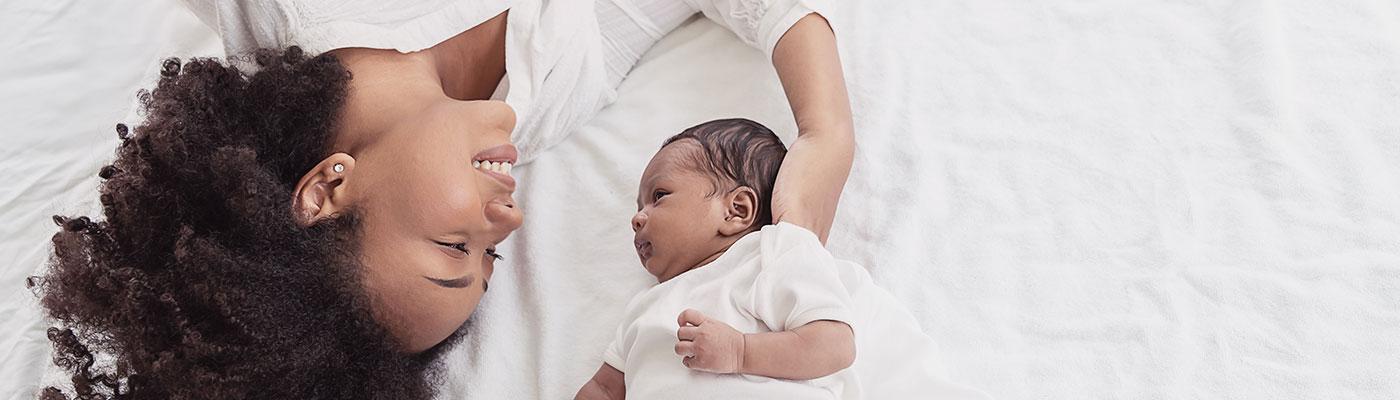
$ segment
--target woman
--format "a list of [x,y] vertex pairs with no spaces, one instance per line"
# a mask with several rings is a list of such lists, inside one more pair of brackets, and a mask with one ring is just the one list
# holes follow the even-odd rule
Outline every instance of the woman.
[[[364,6],[327,2],[197,3],[190,7],[220,32],[231,55],[254,54],[233,66],[208,59],[166,63],[158,88],[141,96],[148,119],[132,133],[119,126],[124,141],[112,166],[102,170],[105,221],[60,217],[51,272],[38,281],[47,312],[68,329],[50,329],[58,364],[73,371],[75,391],[79,396],[215,398],[425,398],[433,393],[433,359],[455,341],[489,285],[495,246],[520,225],[524,216],[511,197],[515,183],[508,170],[557,142],[614,97],[613,90],[648,46],[698,11],[771,54],[800,129],[774,189],[774,218],[812,228],[824,241],[853,156],[851,119],[832,30],[808,0],[735,1],[571,1],[548,2],[372,2]],[[115,355],[116,370],[95,369],[92,350]]]

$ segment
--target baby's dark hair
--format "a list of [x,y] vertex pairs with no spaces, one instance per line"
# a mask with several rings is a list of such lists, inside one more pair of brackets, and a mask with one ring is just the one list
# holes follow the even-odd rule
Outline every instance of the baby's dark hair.
[[[132,129],[120,124],[115,128],[121,141],[112,164],[100,169],[102,218],[54,216],[60,228],[52,237],[53,253],[46,273],[27,282],[41,297],[42,307],[57,325],[47,331],[54,348],[53,362],[71,373],[72,392],[81,399],[431,398],[435,350],[418,354],[403,353],[385,328],[375,321],[361,277],[356,211],[303,226],[295,221],[290,200],[297,180],[332,151],[331,143],[351,75],[334,56],[310,56],[295,47],[285,50],[261,50],[252,55],[261,70],[251,75],[216,59],[165,60],[157,87],[139,94],[144,123]],[[39,394],[42,399],[68,398],[52,386]]]
[[750,229],[755,230],[773,223],[771,201],[773,188],[781,165],[787,151],[780,138],[764,125],[745,118],[734,118],[709,121],[689,128],[667,139],[662,147],[683,141],[692,141],[699,146],[698,151],[693,153],[692,168],[710,178],[712,185],[711,197],[741,187],[750,187],[757,195],[757,217]]

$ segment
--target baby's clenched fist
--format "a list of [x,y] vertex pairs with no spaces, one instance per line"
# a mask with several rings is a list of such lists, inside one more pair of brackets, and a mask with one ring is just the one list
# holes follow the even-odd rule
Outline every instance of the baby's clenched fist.
[[739,373],[742,369],[745,343],[744,335],[730,326],[718,320],[711,319],[698,311],[688,308],[679,315],[678,320],[677,342],[674,352],[683,357],[682,362],[686,367],[696,370],[715,373]]

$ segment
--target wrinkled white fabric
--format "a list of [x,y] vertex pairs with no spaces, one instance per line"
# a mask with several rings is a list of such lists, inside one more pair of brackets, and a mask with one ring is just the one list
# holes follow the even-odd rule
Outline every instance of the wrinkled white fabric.
[[880,335],[862,329],[852,320],[856,315],[851,294],[869,284],[868,274],[857,265],[836,263],[811,233],[792,224],[769,225],[742,237],[714,261],[645,290],[633,297],[623,313],[623,322],[602,356],[605,362],[624,373],[628,398],[645,399],[781,398],[788,399],[860,399],[854,371],[847,369],[819,379],[798,381],[734,374],[716,374],[693,371],[684,366],[674,350],[677,340],[678,318],[684,310],[693,309],[742,333],[756,333],[789,331],[818,320],[841,321],[858,330],[858,335]]
[[664,35],[699,11],[727,26],[750,43],[770,53],[778,38],[799,18],[816,10],[808,5],[818,0],[413,0],[269,0],[259,1],[219,0],[182,0],[207,24],[219,32],[229,56],[242,55],[259,48],[281,48],[297,45],[313,54],[348,47],[375,48],[411,52],[431,47],[507,10],[506,75],[492,98],[504,101],[513,107],[518,121],[511,139],[520,151],[519,165],[533,161],[541,151],[553,146],[615,99],[615,88],[643,53]]
[[[714,261],[641,292],[629,302],[613,340],[604,350],[603,361],[624,373],[628,399],[847,399],[935,399],[958,400],[987,399],[983,393],[948,381],[937,345],[924,333],[906,307],[873,282],[864,266],[835,258],[810,230],[783,221],[742,237]],[[678,317],[685,309],[694,309],[743,333],[790,331],[819,319],[847,323],[855,332],[856,359],[851,367],[817,379],[798,381],[737,374],[715,374],[689,370],[674,351],[677,340]]]
[[[1327,2],[1302,0],[1213,2],[1118,1],[891,0],[837,3],[834,20],[855,116],[856,162],[827,244],[834,256],[859,263],[918,319],[920,327],[940,344],[950,378],[1004,399],[1385,399],[1400,391],[1400,239],[1400,135],[1400,8],[1386,1]],[[636,264],[628,224],[641,171],[664,138],[703,120],[741,115],[767,124],[788,141],[794,134],[790,113],[767,58],[722,27],[702,18],[683,25],[645,53],[618,88],[618,99],[533,163],[514,170],[527,223],[497,249],[508,258],[499,264],[467,342],[447,356],[442,399],[568,399],[596,369],[629,297],[656,282]],[[150,86],[164,56],[223,54],[219,39],[175,2],[166,0],[0,1],[0,111],[7,128],[0,136],[0,369],[0,399],[34,399],[43,371],[51,371],[45,322],[23,280],[45,262],[55,214],[97,213],[96,172],[110,161],[117,142],[112,124],[140,122],[127,112],[137,88]]]

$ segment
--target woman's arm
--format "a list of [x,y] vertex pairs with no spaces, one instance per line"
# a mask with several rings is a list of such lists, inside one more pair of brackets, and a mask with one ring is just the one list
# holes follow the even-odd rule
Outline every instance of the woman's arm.
[[853,125],[847,92],[833,32],[825,18],[813,13],[802,18],[785,33],[774,48],[772,60],[789,102],[798,127],[798,138],[792,145],[781,166],[775,185],[771,203],[775,223],[787,222],[812,230],[825,245],[835,214],[837,205],[852,164],[854,151]]

